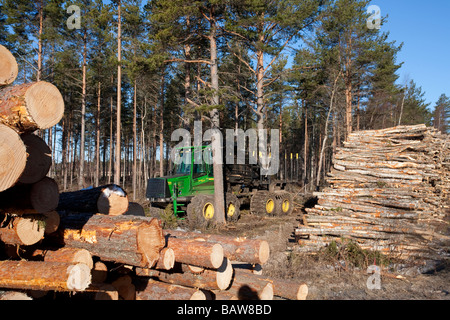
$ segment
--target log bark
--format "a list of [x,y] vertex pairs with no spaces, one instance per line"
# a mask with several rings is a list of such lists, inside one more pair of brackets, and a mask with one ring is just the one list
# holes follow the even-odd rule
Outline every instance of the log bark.
[[58,211],[64,210],[68,210],[76,212],[81,212],[100,213],[110,215],[121,215],[127,212],[129,203],[127,194],[121,187],[112,184],[95,188],[70,192],[61,193],[59,198]]
[[28,155],[26,166],[22,174],[19,179],[19,183],[30,184],[37,183],[45,177],[49,171],[52,164],[52,151],[48,146],[43,139],[36,135],[32,134],[24,134],[20,136],[26,147],[26,151]]
[[172,249],[174,253],[176,262],[178,262],[201,267],[217,269],[221,266],[224,258],[224,251],[221,245],[217,243],[210,243],[205,241],[185,239],[170,237],[166,237],[167,247]]
[[160,257],[155,266],[155,269],[167,270],[171,270],[174,267],[175,263],[175,254],[173,249],[169,248],[165,247],[167,248],[163,248],[160,252]]
[[61,248],[57,250],[42,250],[42,254],[41,254],[45,262],[66,262],[74,264],[82,263],[88,266],[90,270],[94,268],[92,256],[90,252],[84,249],[72,248]]
[[27,161],[27,154],[25,145],[18,134],[12,129],[0,123],[0,192],[1,192],[15,185],[25,169]]
[[11,289],[70,291],[84,291],[89,285],[91,280],[90,269],[84,264],[76,264],[56,262],[26,261],[0,261],[0,287]]
[[60,217],[57,211],[51,211],[41,214],[44,216],[45,226],[45,234],[50,234],[57,231],[59,227],[60,221]]
[[64,112],[64,101],[62,96],[58,89],[53,85],[48,82],[40,81],[38,82],[28,83],[0,89],[0,122],[12,128],[21,133],[29,133],[39,129],[47,129],[54,126],[62,119]]
[[136,300],[206,300],[206,297],[204,293],[198,289],[185,287],[177,285],[174,285],[148,279],[147,281],[141,281],[139,289],[136,293]]
[[[53,240],[63,244],[68,247],[80,248],[88,250],[94,255],[99,257],[104,261],[112,261],[129,265],[143,267],[153,267],[159,259],[161,249],[165,246],[165,241],[159,221],[156,219],[148,219],[148,221],[141,219],[135,219],[128,216],[110,216],[99,214],[91,216],[76,215],[62,216],[60,232],[52,238]],[[71,216],[79,219],[72,220],[70,220]]]
[[0,45],[0,86],[8,85],[14,82],[17,77],[18,73],[18,67],[17,62],[15,58],[9,50],[4,47],[5,46]]
[[165,230],[166,237],[175,237],[181,239],[188,239],[200,241],[205,241],[211,243],[219,243],[223,248],[224,254],[229,260],[234,261],[246,262],[254,264],[263,264],[268,261],[270,254],[270,249],[266,240],[256,240],[237,237],[235,238],[227,236],[204,234],[171,230]]
[[17,185],[1,193],[0,194],[0,211],[6,213],[14,214],[31,213],[45,213],[56,210],[59,199],[59,192],[58,185],[55,180],[46,177],[38,182],[30,185],[26,184]]
[[236,272],[236,269],[234,275],[230,288],[229,287],[228,291],[236,296],[240,300],[273,300],[274,290],[273,284],[269,281],[261,279],[250,273],[240,271]]
[[278,279],[269,277],[266,277],[262,275],[257,275],[247,271],[235,269],[235,279],[237,279],[239,283],[253,283],[260,287],[267,282],[271,283],[273,287],[273,295],[291,300],[306,300],[308,293],[308,288],[307,284],[298,281]]

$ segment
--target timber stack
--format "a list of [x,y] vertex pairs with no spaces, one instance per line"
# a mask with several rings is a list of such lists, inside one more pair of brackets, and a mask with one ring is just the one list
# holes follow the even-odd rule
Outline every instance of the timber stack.
[[329,186],[322,191],[314,194],[318,199],[317,206],[307,209],[302,224],[295,231],[300,246],[296,250],[303,252],[315,252],[327,246],[333,241],[339,242],[343,239],[349,239],[356,242],[364,249],[376,250],[390,256],[402,259],[409,258],[439,260],[449,256],[448,246],[450,237],[448,225],[450,198],[450,137],[424,125],[415,125],[352,133],[333,158],[333,168],[326,179]]

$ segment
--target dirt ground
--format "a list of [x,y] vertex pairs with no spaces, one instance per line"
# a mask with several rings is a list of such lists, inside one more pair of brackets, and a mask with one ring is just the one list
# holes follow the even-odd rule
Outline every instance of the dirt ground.
[[321,253],[313,256],[302,253],[295,253],[295,246],[294,231],[302,215],[302,208],[296,208],[292,215],[283,217],[260,217],[249,214],[247,210],[243,210],[240,220],[221,229],[209,230],[208,232],[268,240],[270,245],[271,255],[269,260],[263,267],[263,274],[276,278],[295,279],[306,283],[309,288],[308,299],[319,300],[450,300],[450,262],[446,261],[439,265],[438,271],[434,270],[428,274],[420,274],[417,265],[399,264],[393,261],[387,266],[381,268],[381,284],[380,289],[368,289],[367,282],[371,274],[367,274],[367,269],[357,268],[353,266],[347,266],[336,259],[331,259]]

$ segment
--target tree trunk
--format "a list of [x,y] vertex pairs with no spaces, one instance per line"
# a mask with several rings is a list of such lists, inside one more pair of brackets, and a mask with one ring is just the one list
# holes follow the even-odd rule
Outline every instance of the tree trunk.
[[134,89],[133,110],[133,156],[132,177],[132,178],[133,201],[137,200],[136,199],[137,167],[137,149],[138,145],[137,140],[137,88],[136,79],[134,79]]
[[120,183],[120,178],[121,146],[121,94],[122,68],[121,64],[122,56],[122,52],[121,44],[122,40],[121,29],[121,1],[119,0],[118,3],[118,36],[117,34],[118,42],[118,68],[117,91],[117,101],[116,128],[116,142],[115,151],[114,174],[114,183],[119,186]]
[[307,103],[304,102],[306,101],[302,101],[303,105],[304,105],[305,115],[304,134],[304,156],[303,175],[303,182],[305,187],[305,191],[306,191],[307,177],[307,168],[308,160],[307,162],[308,156],[308,149],[309,145],[308,142],[309,138],[308,133],[308,114]]
[[80,160],[79,169],[78,184],[78,188],[80,189],[84,188],[84,174],[85,154],[84,149],[85,151],[85,124],[86,102],[86,88],[87,56],[87,30],[84,30],[83,37],[83,55],[82,78],[82,93],[81,100],[82,98],[81,115],[81,122],[80,145]]
[[211,74],[211,87],[213,92],[212,99],[212,104],[216,107],[210,112],[210,116],[212,124],[213,134],[211,138],[211,142],[213,153],[214,194],[215,210],[214,216],[217,224],[226,224],[225,212],[224,187],[222,156],[223,143],[220,138],[219,132],[220,128],[220,116],[217,107],[219,104],[219,79],[217,59],[216,29],[217,27],[214,18],[214,7],[212,7],[210,11],[210,45],[211,67],[210,66]]
[[94,187],[98,187],[99,186],[100,166],[100,123],[101,101],[101,82],[98,82],[97,101],[96,125],[96,141],[95,162],[95,178]]
[[159,168],[159,176],[162,177],[164,176],[164,117],[165,95],[165,71],[163,68],[162,72],[161,79],[160,105],[160,109],[159,140],[159,155],[160,159]]
[[328,137],[328,128],[329,124],[330,116],[333,111],[334,105],[334,98],[336,90],[336,85],[338,80],[340,76],[340,71],[339,73],[335,79],[332,90],[332,92],[330,100],[330,105],[326,120],[326,122],[324,132],[324,137],[321,148],[318,166],[318,170],[317,177],[316,186],[319,187],[321,178],[322,163],[323,161],[326,144]]
[[42,77],[42,61],[43,55],[42,44],[43,24],[43,15],[44,7],[43,0],[39,0],[39,7],[38,11],[39,16],[39,20],[38,41],[38,61],[37,70],[36,81],[40,81]]
[[58,89],[53,85],[49,83],[41,81],[0,89],[0,122],[11,127],[21,133],[32,132],[38,129],[47,129],[57,124],[63,116],[64,112],[64,101]]
[[15,58],[8,49],[1,45],[0,46],[0,61],[2,61],[0,68],[0,86],[8,85],[14,82],[18,75],[18,67],[17,62]]

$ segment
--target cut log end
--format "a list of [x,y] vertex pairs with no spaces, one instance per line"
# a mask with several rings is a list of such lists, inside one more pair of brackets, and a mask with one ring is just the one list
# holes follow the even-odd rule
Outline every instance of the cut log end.
[[307,296],[308,296],[308,292],[309,290],[307,285],[305,284],[301,284],[299,287],[297,294],[297,300],[306,300]]
[[67,270],[68,275],[67,284],[67,289],[75,291],[82,291],[86,289],[90,285],[91,281],[91,277],[90,268],[86,264],[82,263],[77,263],[79,264],[69,266]]
[[273,300],[274,292],[273,285],[270,283],[268,283],[261,291],[259,294],[259,299],[262,300]]
[[18,66],[17,62],[15,58],[9,50],[4,47],[5,46],[0,45],[0,85],[7,85],[13,83],[17,77],[18,73]]
[[18,221],[15,227],[16,232],[21,241],[24,245],[32,245],[38,242],[44,237],[45,227],[41,220],[31,216],[29,217],[21,217],[17,219]]
[[167,270],[171,270],[174,266],[175,262],[175,255],[173,249],[169,248],[164,248],[160,253],[160,254],[162,258],[162,265],[163,269]]
[[198,290],[199,291],[194,292],[191,297],[190,300],[206,300],[206,296],[202,291]]
[[229,286],[231,282],[233,275],[233,268],[231,262],[226,258],[224,258],[223,261],[222,265],[217,269],[216,278],[217,287],[221,290],[226,290]]
[[128,197],[126,193],[123,189],[116,185],[109,185],[102,191],[97,201],[97,206],[99,214],[100,213],[111,215],[121,215],[127,212],[129,204]]
[[263,264],[267,262],[269,258],[270,254],[270,249],[269,245],[267,241],[262,241],[260,245],[259,252],[259,256],[260,264]]
[[0,192],[9,188],[16,184],[25,168],[27,160],[26,148],[19,135],[12,129],[4,125],[0,124]]
[[224,251],[222,245],[218,244],[214,244],[213,248],[212,246],[212,251],[210,256],[211,258],[211,263],[214,268],[218,268],[222,265],[224,258]]
[[159,259],[160,253],[165,244],[165,239],[163,235],[162,229],[157,219],[153,219],[148,223],[144,223],[142,227],[139,230],[137,237],[138,246],[142,254],[147,267],[152,267],[156,264]]
[[64,113],[64,101],[60,92],[57,87],[50,83],[42,81],[40,81],[31,86],[26,92],[25,97],[26,104],[31,117],[40,129],[47,129],[59,123]]

